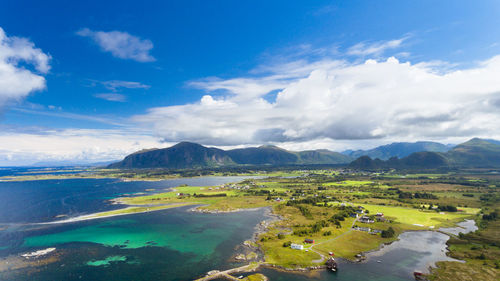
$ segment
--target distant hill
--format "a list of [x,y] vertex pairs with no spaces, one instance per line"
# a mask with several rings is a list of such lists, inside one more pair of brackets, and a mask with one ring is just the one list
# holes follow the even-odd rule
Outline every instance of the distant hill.
[[345,155],[327,150],[316,150],[296,152],[287,150],[274,146],[263,146],[229,150],[225,151],[217,148],[209,148],[196,143],[182,142],[169,148],[145,150],[136,152],[125,157],[122,161],[109,165],[108,168],[170,168],[174,169],[193,168],[215,167],[241,165],[282,165],[305,164],[345,164],[349,163],[354,159]]
[[446,154],[449,161],[450,165],[456,166],[475,167],[500,167],[500,142],[492,140],[487,140],[475,138],[457,146]]
[[353,158],[347,155],[344,155],[340,153],[324,149],[314,150],[302,151],[297,153],[301,163],[306,164],[339,164],[352,162]]
[[500,142],[475,138],[458,145],[446,152],[416,152],[400,159],[396,157],[391,158],[385,161],[378,159],[373,159],[368,156],[362,156],[350,163],[349,167],[357,169],[364,169],[371,170],[395,168],[396,169],[431,169],[445,167],[449,168],[453,167],[462,168],[487,168],[500,167]]
[[381,146],[368,150],[347,150],[341,153],[349,156],[353,158],[358,158],[362,156],[368,156],[373,159],[378,158],[382,160],[387,160],[392,157],[402,158],[416,152],[422,152],[426,151],[431,152],[445,152],[449,151],[453,147],[435,142],[419,141],[421,142],[408,143],[410,142],[399,142]]

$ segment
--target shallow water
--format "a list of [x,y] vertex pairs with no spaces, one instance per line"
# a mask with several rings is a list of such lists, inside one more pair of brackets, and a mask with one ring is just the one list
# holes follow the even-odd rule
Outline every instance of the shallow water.
[[32,229],[18,230],[10,237],[11,249],[0,251],[6,255],[52,247],[63,253],[63,259],[44,267],[42,271],[36,272],[32,269],[25,269],[18,272],[0,272],[0,280],[23,280],[23,276],[30,276],[36,280],[110,280],[172,280],[189,280],[202,275],[206,272],[215,268],[230,268],[235,265],[229,260],[233,253],[235,247],[251,237],[255,227],[264,217],[264,209],[224,214],[202,214],[188,211],[188,206],[149,213],[130,215],[117,218],[110,218]]
[[459,235],[459,233],[467,233],[472,232],[478,230],[478,228],[476,225],[474,220],[465,220],[465,221],[458,223],[458,227],[448,228],[440,228],[439,230],[447,233],[455,235]]

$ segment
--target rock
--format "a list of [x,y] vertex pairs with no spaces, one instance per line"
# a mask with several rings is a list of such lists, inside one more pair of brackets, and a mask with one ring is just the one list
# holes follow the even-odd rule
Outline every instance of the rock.
[[246,258],[244,254],[239,254],[234,258],[237,260],[246,260]]

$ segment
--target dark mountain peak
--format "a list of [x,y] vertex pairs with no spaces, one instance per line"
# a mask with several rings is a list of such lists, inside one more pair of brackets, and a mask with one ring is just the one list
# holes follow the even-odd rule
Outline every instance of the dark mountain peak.
[[479,138],[473,138],[461,144],[457,145],[458,146],[467,146],[474,145],[472,146],[484,145],[488,146],[489,145],[496,145],[500,144],[496,141],[494,140],[483,139]]
[[158,150],[158,148],[151,148],[149,149],[143,149],[135,152],[131,154],[131,155],[143,153],[151,151]]
[[257,148],[262,149],[272,149],[281,150],[285,150],[277,146],[273,145],[262,145]]
[[215,148],[208,148],[196,143],[188,142],[181,142],[171,147],[160,149],[150,150],[145,152],[130,154],[121,161],[107,166],[111,168],[173,168],[177,169],[203,167],[215,167],[225,165],[235,164],[226,153],[225,151]]
[[201,147],[205,147],[202,145],[197,143],[185,141],[181,141],[183,142],[180,142],[169,148],[178,148],[195,147],[199,148]]

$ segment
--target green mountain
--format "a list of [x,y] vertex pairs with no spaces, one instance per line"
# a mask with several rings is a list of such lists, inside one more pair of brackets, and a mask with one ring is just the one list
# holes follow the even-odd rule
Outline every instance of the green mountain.
[[187,168],[208,167],[214,167],[234,164],[234,163],[224,150],[222,150],[215,148],[208,148],[195,143],[186,142],[182,142],[171,147],[162,149],[154,149],[143,151],[139,151],[129,155],[119,162],[109,165],[108,168],[150,168],[165,167],[177,169]]
[[444,167],[451,168],[487,168],[500,167],[500,142],[475,138],[458,145],[446,152],[416,152],[400,159],[396,157],[391,158],[385,161],[378,159],[373,159],[368,156],[362,156],[350,163],[349,167],[357,169],[377,170],[378,169],[431,169]]
[[306,164],[346,164],[352,161],[350,157],[339,153],[326,150],[317,150],[296,152],[290,151],[274,146],[263,146],[229,150],[225,151],[220,149],[205,147],[195,143],[183,142],[169,148],[145,150],[139,151],[129,155],[122,161],[109,165],[108,168],[170,168],[175,169],[192,168],[215,167],[237,165],[283,165]]
[[378,158],[382,160],[387,160],[392,157],[402,158],[416,152],[430,151],[431,152],[445,152],[450,151],[451,147],[440,143],[434,142],[420,141],[412,143],[404,142],[399,142],[381,146],[368,150],[347,150],[341,153],[349,156],[353,158],[358,158],[362,156],[368,156],[373,159]]
[[250,164],[257,165],[270,164],[274,165],[291,164],[297,163],[299,159],[297,155],[293,153],[275,146],[261,146],[259,147],[254,147],[238,149],[228,150],[227,153],[235,163],[240,164]]
[[338,164],[347,163],[351,162],[353,158],[349,156],[340,153],[322,149],[318,150],[314,150],[302,151],[297,153],[301,163],[306,164]]
[[500,167],[500,142],[475,138],[457,146],[446,154],[451,166],[478,167]]
[[448,159],[442,153],[436,152],[415,152],[406,157],[400,159],[396,157],[391,158],[385,161],[377,158],[373,159],[368,156],[364,156],[360,157],[349,164],[349,167],[352,168],[366,170],[391,169],[432,169],[444,167],[449,167]]

